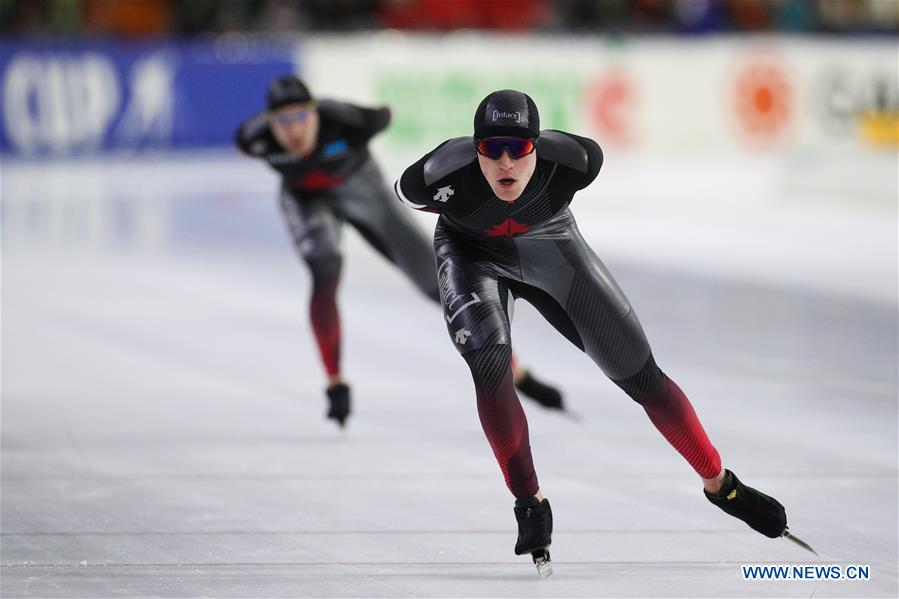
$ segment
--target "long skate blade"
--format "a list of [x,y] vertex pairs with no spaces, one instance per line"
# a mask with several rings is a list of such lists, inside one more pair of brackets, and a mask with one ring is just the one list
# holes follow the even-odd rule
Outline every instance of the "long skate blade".
[[574,422],[579,424],[583,422],[583,418],[579,413],[571,411],[567,409],[563,409],[560,414]]
[[551,562],[540,562],[536,564],[539,577],[543,579],[549,578],[553,573],[552,565]]
[[548,551],[543,550],[532,553],[532,557],[540,578],[545,579],[551,576],[553,572],[550,556]]
[[801,539],[792,534],[789,530],[783,530],[782,537],[786,538],[799,546],[811,552],[817,556],[819,555],[810,545]]

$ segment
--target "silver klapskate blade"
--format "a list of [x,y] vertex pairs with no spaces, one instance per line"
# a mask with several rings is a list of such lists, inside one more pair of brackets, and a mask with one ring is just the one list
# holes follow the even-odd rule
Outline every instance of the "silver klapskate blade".
[[789,530],[785,530],[781,536],[791,541],[801,547],[811,552],[817,556],[819,555],[810,545],[801,539],[792,534]]
[[542,580],[549,577],[553,574],[552,563],[547,560],[539,560],[535,562],[538,574]]

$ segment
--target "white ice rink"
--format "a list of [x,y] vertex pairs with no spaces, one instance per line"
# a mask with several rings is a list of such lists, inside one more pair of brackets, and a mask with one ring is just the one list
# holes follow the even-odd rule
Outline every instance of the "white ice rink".
[[[787,542],[762,537],[707,503],[694,473],[628,398],[525,304],[516,305],[515,348],[536,374],[561,386],[578,422],[525,403],[537,473],[554,509],[554,577],[541,581],[527,558],[514,556],[515,526],[510,496],[479,425],[469,373],[447,337],[439,311],[350,231],[341,296],[345,370],[353,385],[355,412],[345,433],[324,420],[323,379],[306,317],[308,278],[286,239],[274,202],[275,180],[261,165],[223,153],[46,163],[3,161],[2,176],[2,597],[895,597],[897,593],[897,446],[896,155],[819,162],[608,160],[598,181],[572,204],[583,231],[633,301],[662,368],[684,388],[723,458],[746,482],[776,496],[786,507],[791,529],[818,549],[819,558]],[[743,564],[870,565],[870,581],[743,581]]]

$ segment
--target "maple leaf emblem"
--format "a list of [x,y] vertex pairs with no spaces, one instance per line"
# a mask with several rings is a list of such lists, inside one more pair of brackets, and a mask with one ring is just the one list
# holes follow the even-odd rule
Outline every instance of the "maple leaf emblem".
[[488,237],[493,237],[504,236],[510,238],[518,234],[526,232],[529,230],[529,226],[526,224],[518,222],[508,217],[506,220],[490,229],[484,231]]
[[295,186],[300,189],[305,190],[320,190],[331,189],[342,183],[344,179],[341,175],[333,175],[323,170],[314,170],[307,173]]

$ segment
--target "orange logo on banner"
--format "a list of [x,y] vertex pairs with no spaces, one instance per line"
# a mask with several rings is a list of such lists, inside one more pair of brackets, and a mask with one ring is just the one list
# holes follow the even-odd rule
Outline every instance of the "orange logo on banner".
[[631,141],[632,116],[636,93],[629,77],[621,73],[611,73],[596,80],[588,91],[588,109],[592,121],[602,135],[604,140],[624,145]]
[[738,73],[736,81],[736,105],[737,115],[745,132],[757,139],[773,139],[783,131],[792,117],[792,92],[787,78],[784,72],[779,66],[768,63],[759,63],[747,67]]

